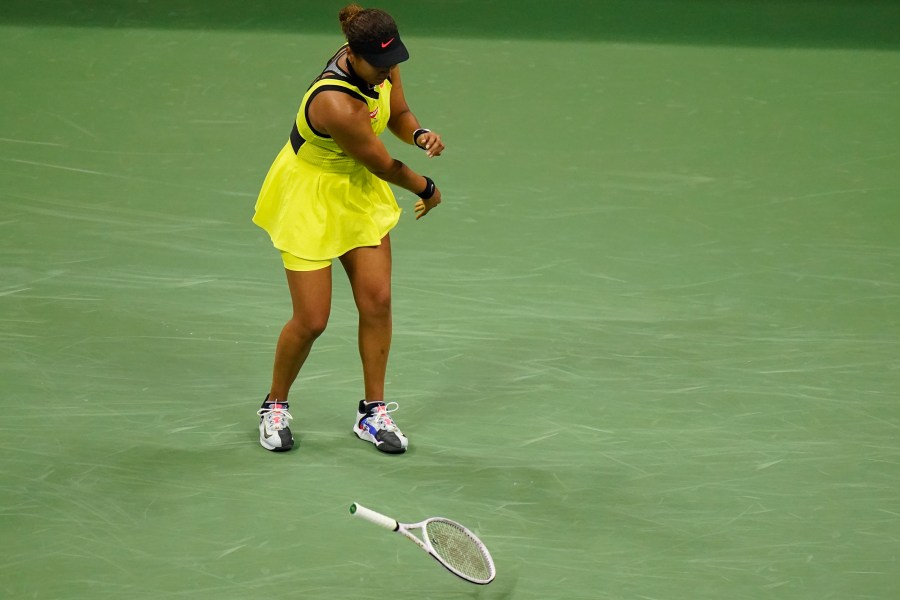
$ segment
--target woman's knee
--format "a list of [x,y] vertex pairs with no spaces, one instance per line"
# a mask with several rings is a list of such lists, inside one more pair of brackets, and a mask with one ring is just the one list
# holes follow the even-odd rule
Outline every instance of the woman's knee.
[[383,317],[390,316],[391,312],[391,293],[390,286],[386,286],[368,290],[357,303],[360,312],[368,316],[375,317]]
[[329,315],[325,314],[310,314],[294,315],[290,322],[295,330],[304,338],[315,339],[321,336],[327,327]]

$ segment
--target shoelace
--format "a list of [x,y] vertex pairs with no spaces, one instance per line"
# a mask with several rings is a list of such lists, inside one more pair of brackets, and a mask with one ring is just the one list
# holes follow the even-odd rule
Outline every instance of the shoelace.
[[393,401],[378,407],[372,415],[372,418],[377,429],[394,432],[399,430],[393,422],[389,413],[399,410],[399,404]]
[[279,407],[282,405],[272,405],[270,408],[262,408],[258,410],[257,414],[265,419],[269,429],[274,430],[281,430],[288,426],[289,421],[293,418],[287,409]]

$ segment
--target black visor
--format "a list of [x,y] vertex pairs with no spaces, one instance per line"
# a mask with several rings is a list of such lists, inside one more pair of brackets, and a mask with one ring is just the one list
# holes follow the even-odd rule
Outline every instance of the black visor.
[[387,67],[395,65],[405,61],[409,59],[409,54],[407,49],[400,38],[399,34],[395,28],[393,31],[384,36],[385,39],[367,43],[357,43],[351,42],[350,46],[353,51],[363,57],[367,62],[376,67]]

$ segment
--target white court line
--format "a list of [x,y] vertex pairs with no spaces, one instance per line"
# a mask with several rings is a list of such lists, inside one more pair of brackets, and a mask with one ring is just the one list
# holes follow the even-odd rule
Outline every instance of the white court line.
[[62,147],[65,145],[59,143],[45,142],[7,138],[0,137],[0,142],[19,143],[19,144],[36,145],[47,146]]

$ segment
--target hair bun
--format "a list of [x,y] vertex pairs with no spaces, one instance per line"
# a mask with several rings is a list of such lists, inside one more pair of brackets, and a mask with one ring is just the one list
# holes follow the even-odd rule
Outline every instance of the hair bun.
[[349,24],[361,13],[364,11],[363,7],[354,3],[355,4],[350,4],[341,9],[339,13],[339,20],[346,37]]

